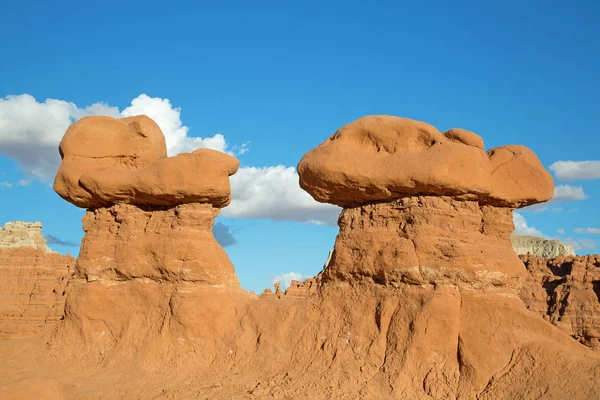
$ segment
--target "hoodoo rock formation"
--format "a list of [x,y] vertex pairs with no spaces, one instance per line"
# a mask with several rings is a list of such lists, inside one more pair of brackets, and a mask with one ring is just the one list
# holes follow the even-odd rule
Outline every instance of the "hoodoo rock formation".
[[300,185],[318,201],[333,203],[345,207],[339,219],[340,231],[331,261],[323,276],[325,280],[341,279],[350,280],[366,278],[380,284],[398,284],[404,282],[419,284],[451,283],[466,287],[517,287],[526,274],[526,270],[512,249],[509,237],[514,228],[511,209],[551,199],[554,182],[533,152],[521,146],[506,146],[484,152],[482,139],[475,133],[454,129],[442,134],[432,126],[424,123],[390,116],[373,116],[362,118],[340,129],[329,139],[304,157],[299,164]]
[[158,282],[190,282],[212,286],[239,287],[232,264],[212,234],[213,221],[220,209],[230,203],[229,176],[237,171],[240,161],[223,153],[208,149],[202,149],[167,158],[164,136],[155,122],[144,115],[117,120],[107,117],[86,117],[73,124],[66,133],[59,147],[63,160],[53,187],[63,198],[78,206],[88,208],[83,220],[85,234],[76,267],[76,277],[91,281],[122,281],[142,279]]
[[75,260],[70,256],[63,256],[50,250],[46,245],[46,241],[42,235],[42,224],[38,222],[30,223],[17,221],[7,223],[0,230],[0,338],[13,337],[30,337],[39,332],[45,327],[52,325],[62,318],[65,300],[65,290],[68,278],[72,272]]
[[107,117],[86,117],[71,125],[60,144],[60,153],[63,159],[54,184],[55,191],[66,200],[87,210],[83,220],[84,237],[68,292],[64,328],[59,334],[83,335],[87,341],[112,344],[122,336],[133,333],[131,327],[137,324],[143,329],[161,322],[163,307],[176,307],[180,299],[206,296],[207,290],[242,292],[231,262],[212,234],[214,219],[221,208],[230,203],[229,176],[237,171],[240,162],[233,157],[211,149],[202,149],[167,158],[164,137],[159,127],[147,116],[138,116],[117,120]]
[[403,304],[396,309],[387,329],[404,340],[395,343],[395,354],[387,354],[386,363],[393,364],[391,386],[423,391],[434,398],[515,397],[536,397],[524,387],[520,371],[528,370],[528,385],[538,385],[549,378],[542,371],[550,366],[586,364],[579,372],[563,370],[562,387],[545,393],[551,398],[578,395],[581,399],[600,395],[600,360],[528,311],[516,293],[528,275],[524,265],[512,249],[510,235],[514,228],[511,210],[549,200],[553,192],[553,180],[532,151],[522,146],[504,146],[484,152],[481,137],[468,131],[454,129],[442,134],[429,124],[390,116],[372,116],[359,119],[343,127],[322,144],[305,155],[298,165],[301,186],[318,201],[331,203],[344,207],[339,219],[340,230],[330,262],[322,275],[324,286],[340,288],[372,285],[403,292]]
[[160,130],[146,116],[120,120],[87,118],[71,126],[60,146],[63,161],[54,186],[63,198],[88,209],[84,218],[85,233],[73,280],[68,284],[64,320],[29,349],[0,341],[0,353],[20,366],[0,362],[0,395],[39,385],[69,399],[171,398],[228,399],[485,399],[518,398],[581,399],[600,398],[600,356],[528,308],[518,296],[528,271],[511,247],[512,209],[548,200],[553,194],[553,180],[531,151],[521,146],[505,146],[485,152],[482,138],[470,131],[455,129],[442,133],[429,124],[393,117],[364,117],[346,126],[299,161],[300,185],[319,201],[341,205],[340,230],[330,261],[320,275],[304,282],[295,281],[284,295],[279,289],[256,296],[240,289],[231,263],[211,235],[214,216],[230,201],[228,176],[236,172],[237,160],[205,149],[167,159]]

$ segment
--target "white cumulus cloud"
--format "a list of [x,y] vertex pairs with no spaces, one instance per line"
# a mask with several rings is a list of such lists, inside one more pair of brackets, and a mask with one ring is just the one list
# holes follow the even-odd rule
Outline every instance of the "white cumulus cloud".
[[513,211],[513,221],[515,225],[514,232],[518,234],[530,236],[541,237],[545,237],[542,232],[535,228],[528,225],[524,217],[519,213]]
[[221,216],[232,218],[264,218],[274,220],[308,222],[325,225],[336,225],[341,208],[328,204],[318,203],[310,195],[300,188],[298,175],[294,167],[279,166],[264,167],[242,167],[236,174],[231,177],[232,197],[232,203],[222,211]]
[[549,166],[559,180],[591,180],[600,179],[600,161],[594,160],[588,160],[584,161],[558,161]]
[[294,272],[289,272],[281,275],[275,276],[271,278],[271,284],[279,283],[281,286],[281,290],[285,291],[291,284],[292,280],[303,281],[301,280],[305,278],[301,274]]
[[553,204],[574,201],[579,201],[589,199],[582,186],[563,184],[555,187],[553,197],[548,202],[534,205],[524,208],[525,211],[542,212],[548,211],[557,212],[563,211],[563,207],[553,207],[549,208],[548,206]]
[[587,234],[600,235],[600,228],[594,228],[589,227],[585,228],[577,228],[573,230],[577,233],[583,233]]
[[577,201],[584,200],[588,198],[581,186],[561,185],[555,186],[553,198],[549,201],[552,203],[570,201]]
[[212,137],[205,138],[193,137],[188,136],[189,128],[183,125],[181,118],[181,109],[172,105],[169,100],[156,97],[153,98],[141,93],[137,98],[133,99],[130,106],[124,109],[121,113],[122,117],[126,117],[144,114],[153,119],[159,126],[164,133],[167,146],[168,155],[171,156],[184,152],[190,152],[199,148],[209,148],[225,152],[227,152],[227,144],[222,134],[217,134]]
[[[181,152],[187,152],[204,147],[230,153],[224,136],[220,134],[205,138],[188,136],[189,128],[183,125],[181,119],[181,110],[173,106],[168,99],[149,97],[143,93],[131,101],[131,105],[120,112],[118,108],[100,102],[81,108],[74,103],[55,99],[47,99],[43,102],[38,102],[32,95],[25,94],[16,96],[8,96],[0,99],[0,155],[15,159],[28,177],[45,181],[51,181],[57,171],[60,160],[58,145],[68,126],[75,121],[83,117],[93,115],[104,115],[117,118],[145,114],[157,122],[165,136],[169,155],[175,155]],[[247,151],[247,145],[241,145],[240,154]]]
[[58,145],[68,126],[75,120],[88,115],[99,114],[117,116],[119,111],[100,102],[84,108],[78,108],[74,103],[53,99],[47,99],[42,103],[36,101],[34,97],[27,94],[17,96],[8,96],[0,99],[0,154],[15,159],[26,173],[32,177],[44,180],[50,180],[54,175],[60,162],[60,157],[58,153]]

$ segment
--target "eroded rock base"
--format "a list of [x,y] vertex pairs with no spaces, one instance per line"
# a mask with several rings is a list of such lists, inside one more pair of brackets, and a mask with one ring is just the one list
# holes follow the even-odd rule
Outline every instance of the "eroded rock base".
[[379,203],[343,209],[339,221],[340,230],[329,265],[323,275],[324,281],[370,281],[381,284],[396,285],[401,283],[422,284],[456,284],[464,288],[480,289],[503,286],[517,288],[527,273],[522,263],[512,249],[509,237],[514,227],[510,209],[481,205],[475,201],[459,201],[449,197],[416,196],[401,199],[387,203]]
[[239,288],[239,283],[232,264],[225,252],[214,238],[212,228],[219,209],[207,204],[192,203],[171,207],[153,207],[145,209],[132,205],[118,204],[111,207],[88,210],[83,218],[83,228],[86,233],[83,239],[80,254],[77,261],[76,276],[91,281],[99,280],[120,282],[137,279],[144,281],[167,282],[189,282],[209,286]]

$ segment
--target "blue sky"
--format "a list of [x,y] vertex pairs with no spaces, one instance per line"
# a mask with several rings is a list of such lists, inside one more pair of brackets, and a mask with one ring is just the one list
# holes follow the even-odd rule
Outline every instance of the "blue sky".
[[[45,232],[66,242],[79,243],[83,211],[61,200],[49,187],[53,164],[35,164],[52,150],[59,125],[51,116],[72,106],[66,118],[74,119],[89,106],[101,102],[112,113],[151,107],[175,124],[174,132],[187,127],[186,136],[207,139],[221,133],[228,146],[218,145],[238,156],[244,167],[272,167],[255,171],[248,169],[238,181],[239,193],[260,190],[267,206],[258,211],[252,202],[217,219],[236,242],[225,247],[246,289],[259,291],[269,286],[271,277],[293,272],[309,277],[319,271],[335,239],[337,227],[307,222],[312,212],[331,223],[332,208],[314,208],[296,193],[280,196],[294,181],[293,173],[283,167],[294,167],[302,156],[346,123],[368,114],[390,114],[426,121],[443,130],[458,126],[481,134],[488,148],[506,144],[523,144],[533,149],[547,168],[557,161],[599,161],[600,138],[596,132],[600,86],[600,4],[592,1],[553,2],[541,1],[437,2],[361,1],[332,2],[328,1],[108,2],[103,3],[22,1],[0,4],[0,23],[5,33],[0,56],[0,205],[0,223],[17,219],[42,221]],[[522,231],[561,238],[579,247],[578,253],[597,252],[600,187],[600,163],[559,164],[557,185],[564,185],[555,202],[542,211],[520,211]],[[64,100],[47,117],[47,99]],[[78,247],[53,244],[55,250],[77,254]],[[22,98],[7,97],[28,94],[40,105],[33,106]],[[170,99],[160,104],[150,99]],[[262,187],[252,182],[260,177]],[[180,109],[178,116],[167,110]]]

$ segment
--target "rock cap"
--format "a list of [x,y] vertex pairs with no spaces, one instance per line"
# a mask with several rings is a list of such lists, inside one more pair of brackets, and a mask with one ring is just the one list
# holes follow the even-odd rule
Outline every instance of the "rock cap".
[[301,187],[319,201],[346,207],[419,195],[449,196],[463,200],[476,200],[493,205],[516,208],[549,200],[553,192],[553,179],[543,167],[533,152],[522,146],[506,146],[485,152],[483,139],[473,132],[455,128],[443,133],[427,123],[386,115],[376,115],[361,118],[342,127],[327,140],[304,156],[298,165]]
[[239,168],[239,161],[231,156],[211,149],[199,149],[191,153],[183,153],[173,157],[167,157],[165,138],[157,124],[147,116],[142,115],[120,119],[100,116],[82,118],[69,127],[60,144],[59,150],[63,159],[54,183],[54,190],[66,200],[82,208],[108,207],[117,203],[123,203],[144,206],[172,206],[192,202],[209,203],[218,208],[228,205],[231,200],[229,178]]

